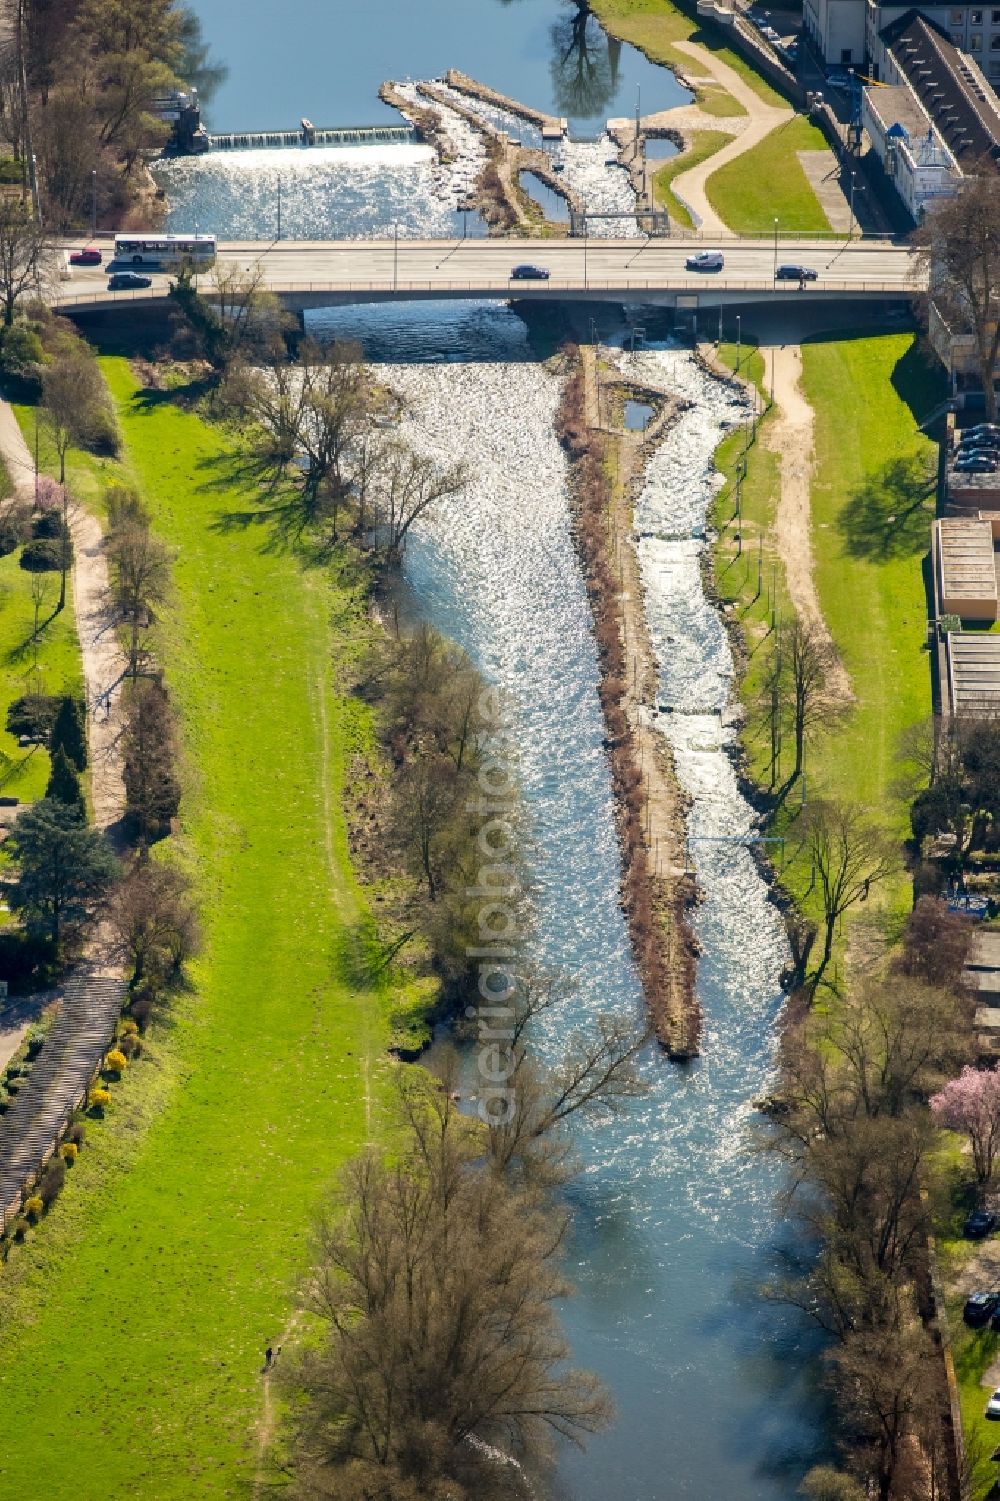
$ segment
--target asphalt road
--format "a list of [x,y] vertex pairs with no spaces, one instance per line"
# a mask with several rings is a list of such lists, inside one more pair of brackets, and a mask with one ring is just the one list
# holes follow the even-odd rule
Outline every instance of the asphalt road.
[[[498,293],[612,290],[624,293],[768,290],[773,287],[775,264],[798,263],[815,269],[819,278],[806,286],[806,295],[826,292],[906,294],[919,288],[912,252],[905,247],[877,241],[781,240],[776,253],[773,240],[726,241],[722,247],[726,262],[721,272],[701,273],[685,269],[685,258],[710,244],[663,240],[604,240],[522,241],[507,240],[298,242],[219,244],[219,264],[248,268],[260,261],[268,285],[279,291],[366,290],[387,292]],[[73,267],[58,289],[57,300],[71,303],[85,294],[107,293],[106,268]],[[530,262],[551,272],[549,281],[511,281],[510,272],[520,262]],[[778,291],[797,292],[797,283],[777,283]],[[154,291],[165,285],[166,277],[154,273]]]

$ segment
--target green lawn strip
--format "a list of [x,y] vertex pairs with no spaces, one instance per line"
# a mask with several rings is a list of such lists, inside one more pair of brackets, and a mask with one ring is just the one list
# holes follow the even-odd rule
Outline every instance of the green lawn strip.
[[[39,691],[50,694],[82,692],[82,672],[71,592],[68,588],[65,608],[56,614],[60,582],[58,571],[34,575],[19,567],[20,548],[0,559],[0,794],[31,802],[43,796],[50,768],[48,751],[39,746],[20,748],[15,737],[6,732],[6,715],[11,702],[28,691]],[[38,648],[33,640],[35,608],[32,596],[32,578],[44,581],[44,595],[39,614]]]
[[821,132],[805,118],[797,116],[777,127],[749,151],[722,166],[707,179],[705,189],[709,202],[730,229],[739,234],[766,234],[772,232],[777,218],[780,234],[830,232],[831,226],[798,158],[798,151],[826,150],[827,144]]
[[653,185],[656,202],[666,208],[671,216],[677,223],[686,228],[694,228],[690,211],[672,187],[674,179],[682,173],[698,165],[733,139],[727,132],[706,130],[693,132],[689,146],[677,156],[667,161],[653,176]]
[[[695,41],[735,70],[764,103],[780,107],[788,102],[739,55],[726,46],[721,33],[710,27],[703,27],[696,14],[694,6],[688,8],[675,5],[669,0],[593,0],[591,8],[607,32],[639,48],[654,62],[662,63],[686,75],[698,73],[698,61],[675,47],[676,41]],[[702,103],[699,90],[698,102]]]
[[[933,452],[933,443],[918,431],[918,423],[939,399],[938,382],[921,360],[912,334],[821,339],[803,346],[804,390],[815,412],[816,463],[812,490],[813,548],[820,605],[852,682],[857,702],[841,724],[813,737],[806,751],[806,799],[825,794],[867,808],[901,840],[908,836],[907,805],[893,790],[898,743],[905,729],[931,712],[930,672],[926,654],[926,605],[921,562],[928,549],[932,513],[930,501],[872,552],[867,542],[871,522],[881,516],[878,477],[884,465],[901,454]],[[760,696],[770,651],[771,605],[786,619],[790,609],[779,557],[765,544],[763,552],[763,592],[756,600],[759,528],[771,528],[779,482],[777,458],[759,444],[751,449],[743,492],[743,559],[735,563],[734,525],[715,544],[715,575],[723,601],[732,601],[751,653],[739,690],[747,715],[743,738],[751,774],[764,788],[770,784],[770,735]],[[810,917],[821,916],[808,861],[801,855],[797,827],[804,789],[799,785],[775,819],[773,833],[787,837],[779,868],[782,882]],[[880,898],[892,916],[903,916],[910,906],[910,882],[902,869]],[[731,471],[743,439],[730,437],[719,451],[723,471]],[[731,481],[717,503],[719,521],[732,515]],[[785,746],[778,781],[791,770]],[[732,367],[733,348],[723,345],[722,358]],[[751,377],[761,382],[763,367],[749,366]]]
[[331,609],[349,619],[355,601],[323,571],[306,571],[258,526],[227,528],[221,519],[253,501],[230,480],[226,440],[197,417],[156,396],[141,400],[126,362],[106,359],[103,366],[120,409],[130,472],[153,513],[155,529],[177,550],[174,602],[161,629],[159,652],[183,731],[185,790],[178,853],[194,874],[205,928],[205,948],[193,967],[194,986],[116,1093],[108,1124],[97,1127],[53,1212],[0,1273],[0,1315],[5,1347],[0,1379],[0,1430],[17,1436],[0,1455],[0,1494],[17,1495],[184,1498],[238,1495],[253,1472],[263,1348],[281,1338],[305,1266],[312,1216],[341,1164],[367,1138],[365,1087],[379,1096],[388,999],[366,982],[373,927],[351,872],[339,796],[345,761],[364,734],[357,710],[337,698],[331,662]]

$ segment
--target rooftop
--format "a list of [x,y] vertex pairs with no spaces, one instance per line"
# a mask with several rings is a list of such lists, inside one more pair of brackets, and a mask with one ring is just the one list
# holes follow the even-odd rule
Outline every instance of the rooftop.
[[956,715],[977,716],[1000,715],[1000,635],[994,634],[948,632],[946,636],[949,684],[952,712]]
[[1000,161],[1000,109],[997,98],[972,59],[955,47],[940,30],[915,10],[910,10],[884,28],[880,35],[958,163],[969,165],[988,155]]
[[962,614],[961,602],[993,602],[993,617],[996,618],[998,587],[991,521],[987,519],[959,518],[946,518],[938,521],[942,601],[944,610]]

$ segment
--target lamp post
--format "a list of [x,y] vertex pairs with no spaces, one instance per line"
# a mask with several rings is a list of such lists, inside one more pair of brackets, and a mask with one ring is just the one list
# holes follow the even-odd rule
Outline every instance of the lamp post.
[[737,314],[736,319],[737,332],[736,349],[736,359],[735,372],[738,376],[741,360],[741,315]]
[[397,291],[398,267],[398,223],[394,223],[394,238],[393,242],[394,246],[393,259],[393,291]]
[[587,253],[589,234],[589,226],[587,216],[587,208],[584,204],[584,290],[587,290],[588,284]]
[[777,260],[778,252],[778,218],[774,217],[774,245],[773,268],[773,282],[776,283]]
[[277,217],[276,240],[280,241],[282,236],[281,219],[281,178],[279,174],[277,181]]
[[92,237],[96,236],[97,222],[97,171],[96,168],[92,170],[92,212],[91,216],[92,224]]
[[[854,197],[856,182],[856,172],[852,169],[850,177],[850,190],[849,197],[850,221],[848,235],[849,241],[853,236],[855,221]],[[857,190],[863,193],[865,188],[862,184]]]

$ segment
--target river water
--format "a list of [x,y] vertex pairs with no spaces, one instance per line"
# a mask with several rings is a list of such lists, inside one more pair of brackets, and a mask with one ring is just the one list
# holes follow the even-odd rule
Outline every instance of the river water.
[[[636,355],[609,356],[678,388],[693,403],[654,454],[635,517],[650,626],[661,665],[659,724],[672,743],[680,779],[691,796],[691,852],[705,896],[693,919],[703,950],[697,983],[705,1016],[702,1057],[681,1069],[652,1049],[642,1062],[651,1092],[611,1124],[580,1126],[569,1271],[578,1291],[563,1310],[574,1362],[599,1372],[617,1401],[617,1421],[581,1454],[569,1448],[558,1457],[557,1501],[791,1501],[803,1472],[822,1449],[822,1424],[810,1378],[818,1343],[795,1316],[758,1296],[775,1263],[777,1166],[755,1146],[759,1129],[751,1102],[768,1089],[786,949],[780,921],[743,843],[753,821],[732,773],[726,712],[733,666],[722,622],[703,595],[700,565],[715,445],[741,413],[686,352],[664,342]],[[468,459],[474,476],[468,495],[414,529],[404,569],[414,609],[455,640],[507,691],[534,840],[530,867],[537,917],[537,958],[573,977],[577,992],[535,1041],[552,1058],[575,1021],[605,1012],[641,1012],[643,1004],[617,899],[619,865],[589,609],[571,536],[565,460],[552,431],[560,380],[540,362],[521,321],[505,306],[471,302],[339,309],[308,315],[313,332],[357,339],[409,401],[407,437],[442,460]],[[631,111],[638,81],[645,112],[686,98],[669,75],[585,27],[574,34],[575,7],[560,0],[432,0],[420,8],[389,0],[282,8],[200,0],[205,35],[232,68],[209,118],[214,130],[289,127],[305,112],[319,125],[373,123],[388,116],[373,98],[382,77],[430,76],[456,65],[500,89],[572,119],[576,139],[562,149],[565,170],[593,207],[619,211],[630,199],[601,128],[608,115]],[[452,120],[460,159],[446,170],[421,146],[226,153],[162,167],[174,227],[262,238],[276,231],[279,186],[285,236],[477,233],[457,211],[480,159],[475,132]],[[528,140],[528,127],[493,117]]]
[[[818,1346],[796,1316],[762,1302],[758,1289],[774,1268],[776,1165],[754,1148],[759,1127],[751,1103],[768,1087],[786,946],[780,920],[743,844],[722,841],[751,832],[752,816],[738,789],[726,746],[733,733],[726,720],[732,665],[726,634],[702,591],[699,556],[714,479],[711,457],[723,431],[744,415],[727,390],[705,375],[686,351],[666,345],[632,356],[608,352],[636,374],[670,382],[693,403],[653,457],[636,515],[651,631],[662,664],[659,700],[686,711],[660,715],[691,803],[692,856],[706,897],[694,917],[703,952],[697,982],[705,1016],[703,1057],[681,1070],[652,1049],[642,1064],[652,1090],[623,1117],[575,1133],[583,1171],[571,1190],[575,1214],[568,1266],[578,1292],[563,1311],[576,1362],[599,1372],[614,1395],[619,1415],[610,1431],[559,1457],[559,1501],[659,1501],[676,1497],[787,1501],[819,1449],[821,1428],[808,1375]],[[589,608],[571,536],[565,460],[552,432],[560,379],[534,358],[522,324],[505,308],[338,309],[323,317],[322,332],[361,338],[387,380],[407,397],[406,437],[441,462],[468,458],[474,478],[463,500],[417,526],[407,553],[404,574],[414,609],[467,649],[486,675],[506,690],[532,829],[531,875],[537,911],[537,956],[575,980],[578,991],[535,1041],[552,1058],[575,1021],[607,1012],[640,1012],[643,1004],[617,899],[618,858]]]

